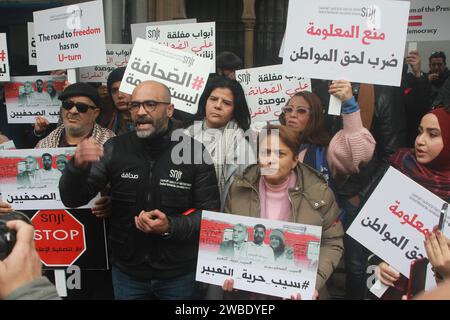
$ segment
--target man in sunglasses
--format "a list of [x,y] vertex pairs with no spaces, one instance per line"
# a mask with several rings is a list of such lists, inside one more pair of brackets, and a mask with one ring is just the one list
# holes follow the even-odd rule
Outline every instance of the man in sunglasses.
[[[112,210],[110,221],[109,243],[112,255],[112,273],[115,298],[121,300],[156,299],[171,300],[187,300],[197,298],[195,276],[201,220],[201,210],[217,210],[220,206],[220,199],[214,167],[210,158],[203,156],[205,148],[197,141],[185,135],[177,138],[172,133],[175,128],[172,119],[174,111],[170,91],[165,85],[154,81],[146,81],[136,87],[128,105],[136,130],[114,138],[107,142],[103,148],[89,140],[83,142],[78,146],[74,157],[68,164],[60,182],[60,192],[63,203],[69,207],[78,207],[87,203],[108,184],[111,186],[112,202]],[[177,150],[190,151],[183,154],[179,160]]]
[[63,124],[51,133],[44,139],[39,142],[36,148],[52,148],[75,147],[81,142],[88,138],[93,138],[98,144],[102,145],[110,138],[116,135],[113,132],[96,124],[96,120],[101,111],[100,107],[100,98],[98,95],[97,90],[88,84],[84,83],[75,83],[66,88],[59,98],[62,102],[61,115]]

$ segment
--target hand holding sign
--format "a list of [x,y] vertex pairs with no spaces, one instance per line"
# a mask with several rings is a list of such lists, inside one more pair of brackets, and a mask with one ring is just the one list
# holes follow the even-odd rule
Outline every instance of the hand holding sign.
[[85,140],[79,144],[76,150],[74,159],[76,167],[81,168],[85,168],[91,163],[99,161],[103,154],[103,146],[99,145],[93,138],[90,138]]
[[353,95],[352,90],[351,83],[348,81],[343,80],[339,80],[337,81],[333,81],[331,86],[330,87],[329,93],[337,98],[343,102],[344,102],[352,98]]
[[36,117],[36,121],[34,125],[34,128],[35,134],[40,135],[44,133],[47,129],[49,127],[50,123],[46,118],[42,117]]
[[11,206],[10,204],[9,206],[9,204],[2,201],[0,201],[0,215],[2,214],[6,214],[12,212],[13,210]]
[[375,271],[377,276],[383,284],[392,287],[394,287],[394,283],[400,279],[400,274],[396,271],[390,266],[387,263],[383,262],[377,266],[376,271]]

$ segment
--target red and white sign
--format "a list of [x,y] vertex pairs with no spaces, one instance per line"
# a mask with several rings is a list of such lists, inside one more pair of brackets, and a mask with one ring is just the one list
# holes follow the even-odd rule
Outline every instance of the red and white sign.
[[32,217],[32,222],[35,229],[35,245],[43,264],[48,267],[64,267],[71,266],[86,250],[86,243],[84,226],[71,214],[65,210],[40,210]]
[[408,32],[407,41],[410,42],[435,41],[445,41],[450,40],[450,35],[448,31],[450,27],[450,0],[407,0],[410,1],[410,12],[408,26]]

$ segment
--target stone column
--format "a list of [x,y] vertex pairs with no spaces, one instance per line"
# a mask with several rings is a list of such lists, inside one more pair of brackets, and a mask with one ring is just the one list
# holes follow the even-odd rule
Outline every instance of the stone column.
[[156,0],[148,0],[148,21],[155,21],[157,20],[157,16],[156,11],[157,5]]
[[104,11],[105,29],[106,43],[111,44],[118,44],[122,43],[122,31],[123,11],[124,5],[122,0],[104,0]]
[[130,2],[131,4],[132,23],[143,23],[148,21],[148,13],[149,1],[147,0],[134,0]]
[[252,68],[254,61],[254,33],[256,21],[255,4],[255,0],[243,0],[243,10],[242,21],[244,24],[244,30],[245,34],[244,43],[245,48],[244,59],[245,68]]

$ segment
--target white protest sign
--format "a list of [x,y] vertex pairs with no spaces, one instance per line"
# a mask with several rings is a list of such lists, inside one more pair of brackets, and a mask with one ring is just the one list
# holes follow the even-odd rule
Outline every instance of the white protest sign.
[[[303,300],[311,300],[314,294],[318,268],[322,231],[322,227],[290,223],[283,221],[268,220],[214,212],[203,211],[197,267],[196,280],[202,282],[222,286],[225,280],[234,278],[234,288],[247,291],[290,299],[292,295],[296,296],[300,294]],[[256,225],[263,225],[265,229],[265,236],[260,243],[256,244],[253,236]],[[241,236],[234,236],[235,228]]]
[[12,77],[9,83],[5,83],[5,98],[6,102],[8,123],[12,123],[16,124],[23,123],[36,123],[36,117],[45,117],[51,123],[58,123],[60,119],[60,114],[61,102],[59,99],[60,94],[63,92],[67,78],[64,76],[33,76],[31,77]]
[[[444,201],[409,178],[394,168],[390,168],[347,232],[353,238],[382,259],[407,278],[410,276],[410,266],[412,261],[426,256],[424,244],[425,237],[432,232],[434,227],[439,224],[440,212]],[[445,232],[448,238],[450,236],[449,219],[447,219]]]
[[16,147],[13,140],[9,140],[11,141],[8,141],[4,143],[0,144],[0,150],[15,150],[16,148]]
[[279,53],[279,58],[283,58],[284,57],[285,43],[286,39],[285,37],[287,36],[283,35],[283,39],[281,45]]
[[204,23],[154,26],[148,27],[147,26],[146,39],[174,49],[176,49],[195,54],[198,56],[209,59],[212,61],[210,72],[215,74],[216,70],[216,41],[215,22]]
[[107,65],[80,68],[79,73],[80,82],[97,82],[106,83],[109,76],[111,72],[117,68],[122,67],[126,67],[128,63],[131,53],[132,49],[132,45],[128,44],[106,44]]
[[0,33],[0,82],[8,82],[10,79],[9,62],[7,44],[6,34],[4,33]]
[[409,3],[405,1],[396,1],[378,0],[374,1],[362,0],[358,1],[346,0],[297,1],[289,1],[289,8],[283,64],[285,71],[311,78],[331,80],[343,79],[353,82],[400,86],[402,72],[409,11]]
[[87,66],[106,65],[105,29],[104,27],[103,4],[102,0],[98,0],[69,6],[34,12],[34,23],[38,71],[47,71],[65,69],[73,69]]
[[443,41],[450,40],[450,0],[411,0],[411,4],[408,27],[408,34],[407,41]]
[[27,23],[28,37],[28,43],[29,61],[29,65],[37,65],[36,43],[35,38],[34,28],[34,24],[33,22],[29,22]]
[[[54,148],[52,149],[8,150],[0,151],[0,193],[3,201],[9,204],[16,210],[43,210],[66,209],[61,199],[59,191],[59,181],[65,167],[75,153],[75,148]],[[92,208],[92,204],[99,198],[97,198],[81,208]]]
[[139,38],[145,39],[146,37],[146,31],[147,27],[151,26],[164,25],[181,24],[196,23],[197,19],[193,18],[195,19],[181,19],[165,21],[151,22],[141,23],[135,24],[131,24],[131,29],[132,41],[133,45],[138,37]]
[[208,59],[200,57],[190,53],[166,47],[153,42],[138,38],[134,46],[120,89],[124,93],[132,94],[134,88],[142,82],[148,80],[152,80],[160,82],[168,86],[171,92],[172,101],[176,109],[193,114],[197,113],[198,102],[205,88],[208,79],[210,67],[212,62]]
[[283,70],[281,65],[273,65],[264,67],[239,70],[236,71],[236,79],[241,85],[244,91],[251,115],[252,125],[269,121],[278,121],[284,107],[295,94],[302,91],[311,91],[311,80],[296,76],[286,75]]

